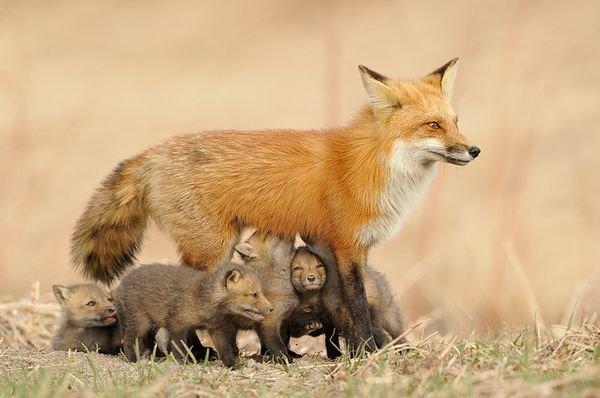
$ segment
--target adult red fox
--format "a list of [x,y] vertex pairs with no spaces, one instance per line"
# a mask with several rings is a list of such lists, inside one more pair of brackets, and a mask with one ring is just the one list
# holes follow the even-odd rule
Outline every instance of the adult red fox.
[[118,276],[132,263],[150,216],[175,241],[183,263],[194,268],[211,267],[221,260],[229,260],[242,228],[249,226],[290,239],[298,232],[307,241],[320,241],[329,244],[335,252],[343,300],[334,322],[353,348],[364,342],[368,350],[375,349],[363,282],[363,273],[369,248],[395,233],[424,193],[440,161],[464,166],[479,155],[480,149],[470,145],[459,132],[456,115],[449,102],[456,73],[457,58],[421,79],[409,81],[392,80],[363,66],[359,67],[369,102],[347,126],[326,130],[211,131],[175,137],[123,162],[108,176],[92,198],[77,225],[72,238],[72,260],[88,277],[107,282]]

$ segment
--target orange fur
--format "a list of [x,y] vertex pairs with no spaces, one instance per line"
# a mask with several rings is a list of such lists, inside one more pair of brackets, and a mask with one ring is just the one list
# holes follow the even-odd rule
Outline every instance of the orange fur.
[[249,226],[290,239],[297,233],[310,240],[319,240],[331,245],[336,255],[343,293],[349,301],[348,308],[351,318],[344,321],[344,328],[357,328],[357,341],[369,339],[370,332],[362,274],[369,247],[390,235],[401,224],[424,190],[439,160],[464,164],[472,159],[465,139],[458,131],[455,114],[449,103],[449,95],[456,68],[453,60],[425,78],[417,81],[394,81],[361,66],[362,77],[370,102],[348,126],[329,130],[213,131],[176,137],[127,161],[110,176],[94,197],[80,220],[73,238],[73,259],[87,275],[107,282],[119,275],[131,262],[149,215],[175,240],[184,264],[198,268],[211,267],[221,259],[229,258],[242,228]]

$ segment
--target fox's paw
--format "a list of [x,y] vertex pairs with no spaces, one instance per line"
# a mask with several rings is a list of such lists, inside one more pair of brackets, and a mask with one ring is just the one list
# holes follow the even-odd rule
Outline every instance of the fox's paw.
[[315,331],[322,329],[323,327],[322,323],[318,321],[311,321],[305,325],[305,334],[309,334]]

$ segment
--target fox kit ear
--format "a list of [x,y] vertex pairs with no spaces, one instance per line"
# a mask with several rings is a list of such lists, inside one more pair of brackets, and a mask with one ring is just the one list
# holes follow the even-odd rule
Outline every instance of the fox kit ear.
[[399,99],[392,88],[388,86],[388,78],[362,65],[359,65],[359,69],[364,87],[368,95],[369,102],[374,111],[379,112],[401,107],[401,104]]
[[225,282],[227,288],[230,284],[234,284],[238,283],[242,276],[242,275],[238,270],[234,269],[230,271],[229,271],[226,276],[226,280]]
[[440,86],[443,93],[449,98],[451,98],[457,71],[458,67],[458,58],[455,58],[450,61],[427,76],[427,78],[432,79],[435,84]]
[[255,249],[251,244],[247,242],[243,242],[235,246],[235,251],[241,255],[242,259],[255,258],[259,255],[258,254]]
[[71,296],[71,289],[67,287],[60,285],[53,285],[52,287],[54,295],[59,303],[59,304],[63,304],[67,301],[68,301]]

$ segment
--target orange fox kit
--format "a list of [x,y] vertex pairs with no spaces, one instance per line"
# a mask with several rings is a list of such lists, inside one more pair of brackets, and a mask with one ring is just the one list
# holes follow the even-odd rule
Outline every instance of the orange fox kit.
[[457,58],[421,79],[408,81],[390,79],[363,66],[359,67],[369,102],[347,126],[324,131],[265,130],[261,131],[211,131],[176,137],[123,162],[102,183],[79,220],[72,237],[72,261],[89,277],[106,282],[111,281],[130,266],[141,243],[148,219],[152,218],[175,241],[183,263],[194,268],[209,268],[221,260],[229,259],[242,229],[252,227],[290,239],[298,233],[308,241],[323,241],[333,248],[340,280],[340,306],[336,311],[336,328],[347,336],[351,349],[364,342],[368,351],[375,348],[363,281],[363,274],[368,250],[376,243],[393,235],[400,227],[427,188],[439,161],[465,166],[481,152],[459,133],[456,114],[449,103],[457,67]]
[[[216,337],[228,327],[226,320],[228,316],[241,316],[256,322],[262,321],[266,313],[271,312],[273,308],[263,294],[260,280],[254,271],[247,266],[222,263],[209,272],[200,271],[185,267],[154,264],[143,266],[133,270],[125,276],[117,289],[117,303],[123,340],[123,350],[127,358],[134,362],[137,358],[135,350],[136,339],[140,353],[147,352],[146,337],[152,330],[158,330],[160,334],[167,334],[171,341],[170,351],[177,357],[181,358],[185,356],[186,350],[180,343],[194,341],[190,337],[191,332],[198,328],[206,328]],[[215,340],[215,347],[224,364],[230,367],[234,365],[238,353],[234,334],[232,338]]]
[[52,348],[56,350],[96,350],[105,354],[117,354],[121,346],[121,337],[117,323],[117,315],[111,294],[96,284],[80,284],[67,287],[60,285],[53,285],[53,292],[61,307],[62,313],[61,324],[52,341]]

